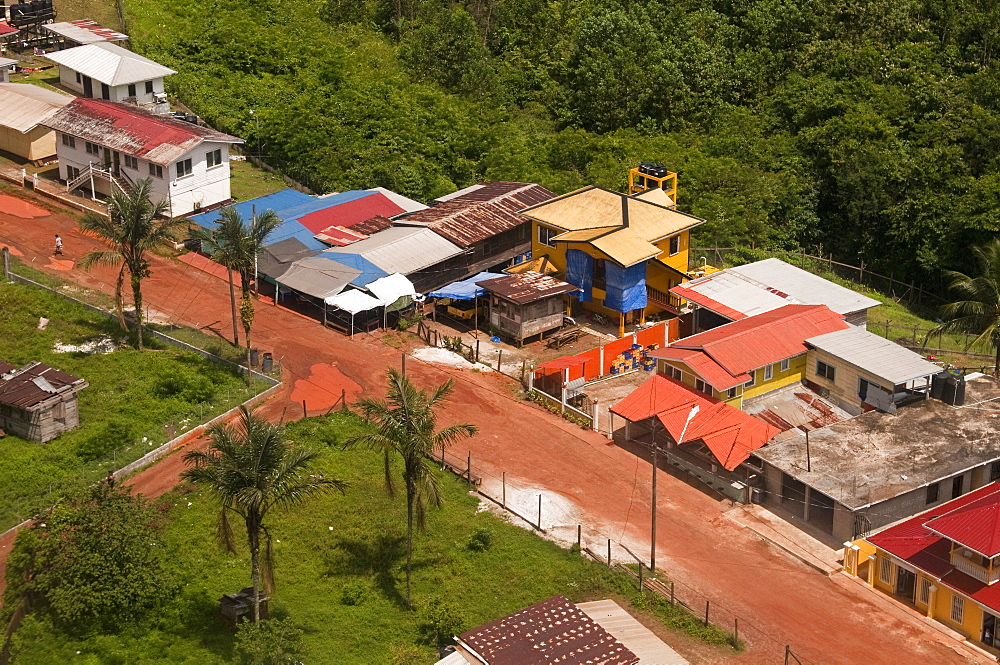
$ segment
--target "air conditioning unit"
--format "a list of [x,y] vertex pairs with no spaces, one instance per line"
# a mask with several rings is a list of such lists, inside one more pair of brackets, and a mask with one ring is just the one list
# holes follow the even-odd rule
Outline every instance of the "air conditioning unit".
[[154,93],[153,98],[156,103],[167,103],[167,93]]

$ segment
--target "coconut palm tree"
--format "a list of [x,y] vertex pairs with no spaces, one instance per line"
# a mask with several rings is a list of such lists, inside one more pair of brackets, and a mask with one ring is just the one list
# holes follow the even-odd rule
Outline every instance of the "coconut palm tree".
[[212,256],[213,260],[229,269],[230,290],[233,309],[234,343],[239,344],[236,326],[237,311],[233,290],[232,271],[236,271],[240,277],[242,294],[239,312],[245,335],[247,368],[250,366],[250,334],[254,316],[254,308],[251,293],[251,284],[256,277],[256,262],[258,253],[263,249],[267,238],[282,221],[271,209],[259,214],[255,212],[247,223],[235,208],[228,207],[221,209],[219,225],[213,230],[198,227],[192,230],[192,237],[201,241],[204,250]]
[[206,451],[193,450],[185,454],[183,459],[188,468],[180,475],[183,479],[203,484],[221,505],[217,533],[223,545],[231,552],[236,550],[230,520],[233,515],[244,522],[251,559],[251,575],[253,591],[253,619],[256,624],[260,619],[260,589],[272,590],[274,581],[271,536],[265,521],[273,508],[286,508],[299,505],[310,495],[332,489],[343,490],[346,485],[343,481],[325,478],[311,469],[317,453],[307,448],[295,446],[285,438],[283,428],[255,415],[242,406],[238,422],[231,425],[219,424],[209,429],[210,443]]
[[145,254],[157,246],[172,242],[172,232],[183,223],[183,219],[165,217],[169,205],[164,201],[154,202],[150,200],[151,183],[149,179],[139,180],[128,192],[115,191],[108,199],[108,217],[89,211],[80,222],[80,229],[94,234],[110,246],[109,250],[92,252],[83,257],[80,264],[85,270],[98,263],[121,267],[116,282],[116,307],[121,325],[125,328],[123,285],[126,271],[130,279],[136,323],[137,344],[140,351],[143,346],[142,281],[150,276],[150,267]]
[[985,245],[974,247],[972,251],[980,267],[980,276],[973,277],[957,271],[946,271],[945,275],[949,280],[949,290],[960,299],[942,306],[941,311],[944,322],[937,326],[930,334],[937,332],[970,334],[978,336],[974,342],[989,341],[995,351],[995,374],[1000,375],[1000,239],[996,239]]
[[403,374],[391,368],[388,372],[389,385],[386,400],[366,398],[357,403],[361,414],[374,431],[351,438],[346,442],[347,446],[361,445],[382,453],[384,462],[385,486],[388,496],[394,496],[395,491],[391,471],[391,458],[397,454],[403,462],[402,476],[406,492],[407,508],[406,602],[410,606],[413,524],[423,529],[425,525],[425,502],[439,507],[441,503],[440,487],[430,459],[435,451],[462,438],[475,435],[479,428],[470,424],[457,424],[435,431],[437,416],[435,409],[447,399],[453,388],[451,380],[439,386],[431,393],[417,389]]

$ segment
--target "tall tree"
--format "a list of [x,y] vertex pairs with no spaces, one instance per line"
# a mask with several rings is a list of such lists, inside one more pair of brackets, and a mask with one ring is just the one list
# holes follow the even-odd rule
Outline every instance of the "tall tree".
[[980,276],[972,277],[958,271],[944,271],[950,281],[949,288],[959,299],[943,306],[941,311],[944,321],[931,332],[960,333],[977,335],[976,341],[988,341],[995,349],[995,374],[1000,376],[1000,238],[989,243],[972,249],[980,268]]
[[235,208],[227,207],[222,209],[218,226],[212,230],[201,227],[194,228],[191,235],[202,242],[203,249],[218,263],[228,268],[232,306],[235,344],[239,343],[236,328],[236,308],[232,280],[232,270],[240,275],[241,286],[240,319],[244,328],[246,347],[246,359],[248,370],[250,366],[250,334],[255,312],[251,292],[251,284],[256,278],[256,267],[257,255],[264,247],[267,238],[282,221],[271,209],[260,214],[254,213],[249,221],[245,221]]
[[244,522],[248,547],[251,555],[251,573],[253,592],[253,623],[260,622],[260,593],[262,588],[270,591],[274,585],[271,536],[265,521],[273,508],[287,508],[299,505],[310,495],[332,489],[344,490],[345,482],[326,478],[314,471],[312,464],[318,454],[307,448],[294,445],[285,438],[284,429],[242,407],[238,422],[232,425],[218,424],[209,430],[210,443],[206,451],[193,450],[185,454],[184,461],[189,467],[182,474],[183,479],[203,484],[221,504],[217,534],[228,551],[235,551],[235,543],[229,517],[234,514]]
[[141,179],[127,192],[115,191],[108,199],[108,217],[90,211],[81,219],[80,229],[93,233],[110,246],[111,250],[90,252],[81,260],[81,267],[86,269],[97,263],[120,266],[116,287],[116,304],[120,321],[125,327],[124,302],[122,291],[125,273],[129,275],[133,298],[138,349],[143,349],[142,281],[150,276],[150,266],[145,255],[149,250],[173,240],[172,233],[185,221],[181,218],[164,217],[169,209],[166,201],[152,202],[150,198],[151,184],[150,179]]
[[439,483],[430,459],[435,451],[462,438],[475,435],[479,428],[470,424],[455,424],[436,431],[437,415],[435,409],[445,401],[453,389],[453,381],[449,380],[430,393],[415,387],[406,376],[394,369],[389,369],[387,400],[364,398],[358,404],[364,419],[375,431],[350,438],[345,444],[349,446],[361,445],[382,453],[384,462],[385,486],[388,494],[393,497],[395,493],[391,470],[392,457],[397,454],[403,463],[403,478],[407,501],[406,603],[410,605],[413,530],[415,523],[422,530],[425,526],[425,501],[440,507],[441,501]]

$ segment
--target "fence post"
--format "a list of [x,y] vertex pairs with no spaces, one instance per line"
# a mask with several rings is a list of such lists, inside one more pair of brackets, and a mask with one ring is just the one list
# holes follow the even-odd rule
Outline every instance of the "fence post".
[[10,280],[10,253],[7,247],[2,247],[3,270],[4,280]]
[[441,467],[443,471],[446,468],[445,451],[445,445],[442,441],[441,448]]
[[496,371],[502,373],[501,367],[502,363],[502,349],[503,348],[499,349]]
[[471,450],[467,457],[467,478],[470,490],[472,486],[471,463]]
[[607,563],[610,568],[612,564],[612,550],[611,539],[609,538],[607,542]]
[[675,585],[673,581],[671,581],[670,586],[670,604],[673,605],[675,604]]
[[705,617],[704,624],[706,627],[709,625],[709,621],[710,601],[706,599],[706,604]]
[[529,369],[528,374],[528,393],[532,392],[533,388],[533,366]]
[[733,647],[738,649],[739,641],[738,622],[738,618],[734,618],[734,640]]
[[302,402],[303,414],[303,418],[307,418],[307,409],[306,400],[303,399]]
[[643,583],[643,565],[640,561],[638,564],[638,577],[639,585],[638,589],[641,594],[644,590]]
[[886,339],[890,339],[890,325],[888,319],[886,322],[886,331],[885,335]]
[[542,530],[541,522],[542,508],[542,494],[539,494],[538,501],[538,518],[537,525],[539,530]]
[[523,358],[522,363],[520,378],[521,385],[525,387],[525,378],[526,366],[527,360]]
[[475,357],[475,362],[477,363],[479,362],[480,352],[480,340],[478,339],[476,340]]
[[506,510],[506,481],[505,477],[506,475],[505,470],[502,474],[502,507]]
[[790,652],[790,645],[786,645],[785,650],[785,652],[784,665],[788,665]]
[[577,547],[580,552],[582,552],[582,525],[578,524],[577,543]]

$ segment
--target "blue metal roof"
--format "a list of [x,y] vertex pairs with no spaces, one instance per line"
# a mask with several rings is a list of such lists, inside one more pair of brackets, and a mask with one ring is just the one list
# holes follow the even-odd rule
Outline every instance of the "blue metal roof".
[[[253,215],[254,208],[261,213],[271,209],[281,218],[285,218],[284,212],[295,207],[317,199],[313,197],[293,189],[286,189],[276,193],[238,203],[233,206],[245,220]],[[193,221],[202,226],[213,230],[221,216],[221,208],[215,210],[190,217]]]
[[388,276],[388,273],[383,270],[364,257],[358,254],[326,252],[321,252],[318,256],[361,271],[361,275],[351,281],[351,284],[357,287],[363,287],[375,280]]
[[501,273],[481,272],[474,276],[460,281],[454,282],[445,286],[438,290],[430,292],[428,295],[432,297],[450,298],[457,300],[470,300],[486,293],[486,289],[477,285],[476,282],[503,277],[507,276]]

